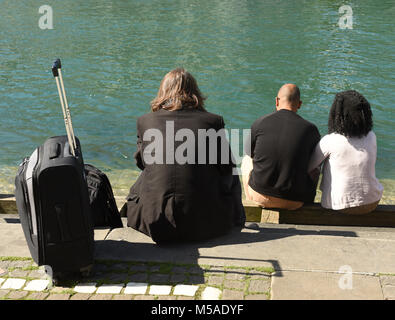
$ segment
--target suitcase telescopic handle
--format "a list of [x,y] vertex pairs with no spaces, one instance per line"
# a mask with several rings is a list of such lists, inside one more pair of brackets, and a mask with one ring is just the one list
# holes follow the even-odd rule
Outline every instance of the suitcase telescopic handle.
[[76,142],[74,131],[72,126],[71,115],[66,96],[61,70],[61,59],[56,59],[52,67],[52,72],[54,77],[56,81],[58,91],[61,105],[63,113],[66,130],[69,143],[73,156],[75,156],[75,151],[77,147]]

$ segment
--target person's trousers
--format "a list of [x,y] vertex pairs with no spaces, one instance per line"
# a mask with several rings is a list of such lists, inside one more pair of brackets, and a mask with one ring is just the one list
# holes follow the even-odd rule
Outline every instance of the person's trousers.
[[376,209],[377,205],[378,205],[379,201],[373,203],[359,206],[355,207],[345,208],[346,209],[335,210],[341,213],[348,214],[356,214],[354,215],[361,214],[366,214],[371,212]]
[[289,200],[271,196],[261,194],[252,189],[248,184],[253,166],[253,162],[252,158],[247,155],[242,159],[241,169],[244,191],[247,200],[253,201],[262,207],[267,208],[275,208],[291,210],[295,210],[303,206],[303,202]]

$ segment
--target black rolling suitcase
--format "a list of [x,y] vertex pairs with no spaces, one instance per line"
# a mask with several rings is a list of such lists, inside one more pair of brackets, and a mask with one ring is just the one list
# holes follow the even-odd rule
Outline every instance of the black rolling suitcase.
[[79,140],[74,136],[70,114],[65,95],[61,71],[60,60],[56,60],[52,69],[57,84],[67,132],[67,136],[59,136],[50,138],[34,151],[30,158],[26,158],[20,166],[15,181],[16,190],[15,195],[21,223],[32,258],[39,265],[49,266],[55,280],[65,274],[79,272],[88,273],[93,264],[94,242],[94,234],[87,185],[84,173],[84,164]]

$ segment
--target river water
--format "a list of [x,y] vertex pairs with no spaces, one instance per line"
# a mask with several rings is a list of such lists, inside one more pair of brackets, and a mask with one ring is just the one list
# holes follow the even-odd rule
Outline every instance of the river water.
[[[118,1],[90,0],[80,1],[62,0],[42,2],[0,0],[0,193],[13,192],[13,182],[18,164],[49,136],[66,134],[56,88],[50,69],[53,59],[60,57],[63,63],[63,74],[75,132],[81,141],[85,162],[94,164],[108,174],[116,192],[124,194],[138,174],[133,158],[136,137],[136,118],[149,111],[149,103],[155,97],[161,79],[171,69],[182,65],[194,75],[203,93],[207,96],[206,105],[207,109],[224,117],[227,128],[244,129],[249,127],[255,119],[274,110],[274,99],[280,86],[288,81],[300,86],[303,103],[300,114],[317,125],[323,136],[327,131],[328,112],[336,92],[351,89],[360,91],[371,103],[374,116],[374,128],[378,141],[377,175],[385,187],[383,202],[395,202],[395,86],[395,2],[391,0],[372,1],[364,0],[346,2],[352,8],[352,29],[339,27],[339,21],[345,13],[338,13],[343,1],[262,0],[254,1],[193,0],[189,1]],[[53,29],[42,29],[38,22],[48,11],[40,13],[39,7],[46,4],[51,5]]]

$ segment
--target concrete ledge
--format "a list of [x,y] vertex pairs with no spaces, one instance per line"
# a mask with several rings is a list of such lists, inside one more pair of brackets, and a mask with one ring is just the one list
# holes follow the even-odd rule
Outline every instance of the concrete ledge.
[[[14,195],[12,194],[0,194],[0,214],[18,214],[16,205],[16,201]],[[113,197],[115,198],[119,211],[125,202],[125,197],[121,196],[117,196]]]
[[14,195],[6,194],[0,194],[0,214],[15,214],[19,213],[17,212],[16,201]]
[[[387,227],[395,227],[395,205],[379,205],[372,213],[360,215],[351,215],[339,213],[333,210],[329,210],[321,207],[320,203],[315,203],[311,205],[307,205],[297,210],[292,211],[279,209],[263,209],[253,202],[246,200],[243,203],[245,209],[247,222],[256,222],[278,224],[322,225],[345,226]],[[0,214],[17,214],[16,202],[14,195],[8,195],[0,194]],[[115,198],[120,211],[125,202],[125,198],[117,196]]]
[[251,202],[245,202],[247,221],[256,222],[282,224],[326,225],[341,226],[357,226],[380,227],[395,227],[395,205],[378,205],[377,207],[372,213],[359,215],[352,215],[339,213],[333,210],[322,208],[318,202],[311,205],[306,205],[299,209],[294,211],[279,209],[264,209]]

